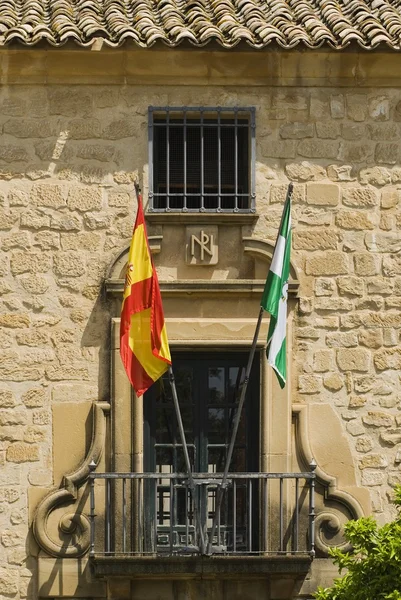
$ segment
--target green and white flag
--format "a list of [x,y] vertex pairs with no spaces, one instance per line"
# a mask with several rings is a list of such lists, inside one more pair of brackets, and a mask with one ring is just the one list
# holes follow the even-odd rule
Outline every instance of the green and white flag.
[[290,269],[291,234],[291,196],[294,185],[290,184],[288,190],[278,235],[261,302],[261,307],[271,315],[268,337],[267,358],[269,363],[275,371],[282,389],[285,385],[287,377],[286,360],[286,331],[287,309],[288,281]]

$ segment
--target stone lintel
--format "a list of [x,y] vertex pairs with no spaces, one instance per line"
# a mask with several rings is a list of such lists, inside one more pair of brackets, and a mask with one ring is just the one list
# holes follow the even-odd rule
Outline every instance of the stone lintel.
[[152,556],[115,558],[100,556],[96,556],[91,559],[94,577],[100,577],[121,576],[138,579],[154,578],[193,579],[191,578],[214,579],[217,575],[220,579],[263,578],[269,575],[282,574],[298,577],[307,573],[313,560],[307,555],[296,556],[234,556],[190,557],[186,556],[174,557],[156,557]]
[[[166,296],[191,295],[196,296],[229,295],[233,294],[248,295],[258,294],[261,296],[264,290],[265,280],[210,280],[206,281],[200,280],[183,280],[179,281],[166,282],[160,281],[160,288],[162,293]],[[117,296],[122,295],[124,287],[124,279],[108,279],[104,282],[107,295]],[[289,296],[297,297],[299,286],[299,281],[293,281],[289,283]]]

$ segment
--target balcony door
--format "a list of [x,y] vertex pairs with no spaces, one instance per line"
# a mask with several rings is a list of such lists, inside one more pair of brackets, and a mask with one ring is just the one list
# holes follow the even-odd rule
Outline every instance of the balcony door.
[[[237,352],[211,353],[179,352],[172,357],[178,395],[191,463],[195,473],[223,473],[240,391],[244,378],[248,354]],[[144,398],[144,461],[145,471],[161,473],[185,473],[185,462],[169,382],[167,376],[154,384]],[[172,487],[169,482],[161,477],[158,487],[149,492],[148,518],[156,523],[156,542],[148,542],[160,551],[164,545],[178,549],[191,544],[187,533],[194,529],[193,508],[185,490]],[[251,373],[246,400],[238,431],[230,472],[259,471],[259,361],[256,355]],[[246,522],[249,500],[240,484],[235,491],[235,511],[229,491],[226,495],[226,502],[222,508],[219,537],[217,544],[227,549],[233,543],[229,523],[233,516],[228,514],[234,510],[237,522],[234,530],[240,544],[242,521]],[[199,484],[199,501],[205,533],[210,527],[213,516],[216,487]],[[172,517],[172,500],[174,504],[174,516]]]

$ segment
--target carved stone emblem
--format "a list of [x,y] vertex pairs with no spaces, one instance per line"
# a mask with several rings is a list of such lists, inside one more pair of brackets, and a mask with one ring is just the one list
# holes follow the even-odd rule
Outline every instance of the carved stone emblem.
[[210,226],[196,227],[192,226],[186,228],[186,263],[192,265],[215,265],[218,261],[218,226]]

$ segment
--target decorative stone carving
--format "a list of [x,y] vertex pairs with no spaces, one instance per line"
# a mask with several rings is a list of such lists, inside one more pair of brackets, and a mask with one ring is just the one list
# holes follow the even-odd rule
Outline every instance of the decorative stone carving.
[[[106,434],[106,415],[110,409],[110,405],[105,402],[96,402],[93,407],[93,420],[92,441],[87,455],[77,470],[65,476],[61,488],[50,492],[38,505],[33,525],[33,530],[36,541],[46,553],[56,557],[79,557],[86,553],[89,547],[90,537],[90,527],[88,518],[82,513],[84,500],[80,491],[90,472],[90,464],[92,460],[98,464],[104,450]],[[55,515],[55,511],[66,505],[70,507],[61,516],[58,523],[58,531],[56,535],[52,534],[49,524],[50,518]]]

